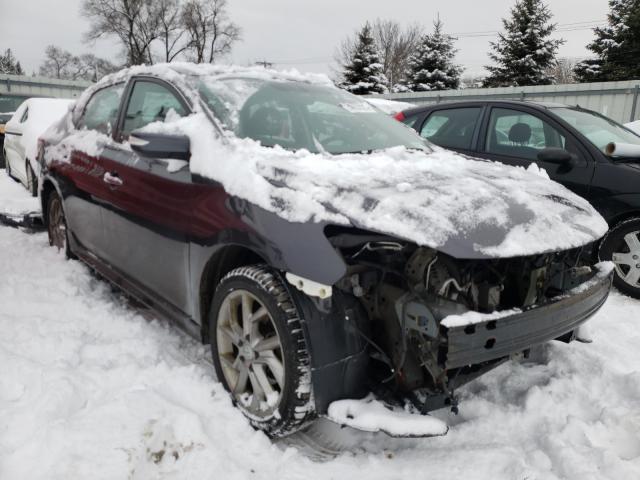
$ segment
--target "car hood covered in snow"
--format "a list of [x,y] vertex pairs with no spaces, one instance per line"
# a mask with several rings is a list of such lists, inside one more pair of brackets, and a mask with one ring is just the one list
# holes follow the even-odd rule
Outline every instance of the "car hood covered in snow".
[[368,155],[353,155],[335,159],[301,158],[292,163],[266,161],[260,165],[259,173],[274,185],[271,194],[272,208],[276,208],[282,216],[297,216],[295,211],[299,206],[305,211],[312,205],[339,220],[345,219],[354,226],[400,238],[437,249],[458,258],[510,257],[535,254],[578,247],[599,239],[607,230],[607,224],[588,202],[548,178],[534,163],[529,169],[508,167],[500,163],[471,159],[440,149],[428,154],[398,148]]
[[[580,247],[598,239],[607,231],[607,224],[589,203],[555,182],[533,164],[527,169],[510,167],[500,163],[473,159],[435,147],[420,152],[400,147],[364,154],[333,155],[302,150],[294,152],[277,147],[267,148],[250,139],[239,139],[230,133],[222,136],[186,75],[226,76],[233,75],[268,77],[272,80],[322,82],[330,84],[329,80],[312,76],[307,79],[296,72],[283,73],[262,69],[212,66],[171,65],[132,68],[106,78],[82,96],[76,109],[80,109],[92,92],[110,83],[121,81],[131,74],[146,74],[164,78],[180,87],[190,99],[195,113],[182,118],[169,114],[164,122],[151,123],[143,129],[149,132],[187,135],[191,143],[190,171],[221,183],[229,194],[242,198],[289,221],[347,225],[385,234],[437,249],[459,258],[515,257]],[[76,132],[68,117],[46,133],[50,140],[70,144],[63,148],[88,148],[94,153],[113,140],[95,132]]]

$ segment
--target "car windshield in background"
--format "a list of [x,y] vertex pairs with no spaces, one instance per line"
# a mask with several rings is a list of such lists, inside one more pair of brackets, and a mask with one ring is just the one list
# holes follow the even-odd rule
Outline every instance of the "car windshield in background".
[[613,121],[596,113],[576,108],[553,108],[553,112],[563,119],[575,128],[600,150],[604,151],[607,144],[612,142],[637,145],[640,145],[640,137]]
[[19,96],[0,96],[0,114],[12,113],[16,111],[21,104],[29,97]]
[[365,152],[403,146],[413,149],[428,150],[428,146],[415,132],[373,107],[363,100],[335,88],[298,82],[281,82],[242,78],[216,79],[200,78],[199,89],[206,103],[223,125],[241,138],[251,138],[266,146],[278,145],[289,150],[305,149],[315,153],[326,152],[334,154]]

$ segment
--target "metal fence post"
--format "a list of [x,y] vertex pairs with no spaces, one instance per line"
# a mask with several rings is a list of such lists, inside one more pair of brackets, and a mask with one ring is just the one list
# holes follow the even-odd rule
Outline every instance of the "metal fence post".
[[631,114],[630,118],[630,122],[634,121],[635,119],[637,104],[638,97],[640,92],[640,85],[636,84],[634,88],[634,92],[632,106]]

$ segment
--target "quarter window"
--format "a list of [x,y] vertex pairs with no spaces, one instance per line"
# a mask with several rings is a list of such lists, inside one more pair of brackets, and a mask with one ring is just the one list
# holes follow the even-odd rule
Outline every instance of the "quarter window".
[[438,110],[430,115],[423,125],[420,132],[421,136],[440,146],[448,148],[471,149],[474,131],[480,116],[481,108],[477,107],[470,108],[460,108],[445,110]]
[[538,152],[549,147],[565,148],[566,140],[558,131],[546,122],[532,114],[508,109],[494,108],[491,115],[487,137],[487,153],[517,157],[536,161]]
[[124,123],[123,134],[124,139],[134,130],[142,128],[150,123],[158,121],[164,121],[169,111],[173,111],[180,116],[184,116],[187,112],[180,101],[169,89],[155,82],[141,81],[136,81],[128,104]]
[[29,108],[27,107],[24,112],[20,120],[20,123],[23,123],[27,121],[29,114]]
[[83,129],[95,130],[110,135],[117,122],[120,100],[124,89],[122,84],[117,84],[100,90],[93,95],[86,106],[84,112],[77,125],[79,129]]

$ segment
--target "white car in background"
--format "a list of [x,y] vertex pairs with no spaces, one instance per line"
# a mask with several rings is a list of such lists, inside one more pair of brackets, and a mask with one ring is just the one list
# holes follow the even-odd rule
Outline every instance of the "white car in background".
[[640,119],[636,121],[624,124],[624,126],[638,135],[640,135]]
[[9,176],[19,181],[30,191],[33,196],[37,196],[39,172],[40,168],[36,161],[38,137],[53,123],[61,118],[68,110],[75,100],[44,98],[31,98],[24,101],[6,124],[5,128],[4,155],[6,166],[6,171]]

